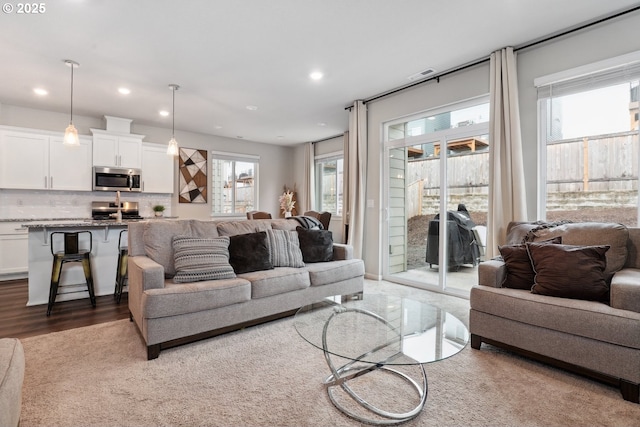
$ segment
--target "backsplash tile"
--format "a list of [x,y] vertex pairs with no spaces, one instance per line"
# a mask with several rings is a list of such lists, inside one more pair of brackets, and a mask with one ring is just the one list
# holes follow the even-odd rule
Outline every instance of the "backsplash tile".
[[[20,190],[0,189],[0,219],[40,219],[53,218],[57,219],[68,218],[91,218],[91,201],[115,201],[116,192],[84,192],[62,191],[30,190]],[[160,204],[165,206],[165,216],[171,216],[171,194],[121,193],[121,201],[137,201],[139,205],[140,216],[149,217],[153,216],[152,206]]]

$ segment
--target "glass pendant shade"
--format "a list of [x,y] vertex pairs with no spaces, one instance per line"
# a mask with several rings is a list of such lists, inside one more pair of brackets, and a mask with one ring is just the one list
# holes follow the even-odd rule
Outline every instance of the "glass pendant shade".
[[178,145],[176,140],[173,136],[169,142],[169,144],[167,150],[167,155],[176,156],[178,155]]
[[178,149],[178,144],[175,138],[175,93],[179,88],[180,86],[176,84],[170,84],[169,87],[172,91],[172,137],[169,142],[167,150],[167,155],[176,156],[179,154]]
[[73,70],[80,65],[76,62],[68,59],[64,60],[65,64],[71,68],[71,74],[70,111],[70,121],[69,125],[65,130],[63,144],[69,146],[80,146],[78,132],[74,126],[72,122],[73,118],[73,95],[74,75]]
[[63,143],[66,145],[71,146],[78,146],[80,145],[79,141],[78,132],[77,130],[71,122],[68,127],[67,127],[65,131]]

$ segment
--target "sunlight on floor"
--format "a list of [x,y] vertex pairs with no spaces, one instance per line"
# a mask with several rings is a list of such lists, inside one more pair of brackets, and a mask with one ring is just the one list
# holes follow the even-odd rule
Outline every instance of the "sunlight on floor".
[[[438,287],[439,275],[439,271],[438,266],[434,265],[433,267],[426,266],[394,274],[388,277],[389,282],[396,279],[401,283],[422,288]],[[446,291],[451,291],[457,294],[462,293],[468,297],[471,287],[478,282],[478,274],[477,272],[478,266],[467,265],[463,265],[456,271],[449,271],[446,275]]]

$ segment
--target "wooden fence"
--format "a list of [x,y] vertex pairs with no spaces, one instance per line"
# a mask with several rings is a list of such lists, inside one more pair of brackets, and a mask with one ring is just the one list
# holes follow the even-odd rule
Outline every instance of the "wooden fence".
[[[636,206],[638,186],[639,154],[638,131],[625,132],[586,138],[569,139],[556,141],[547,145],[547,209],[574,209],[580,206],[602,206],[603,197],[611,203],[611,192],[621,195],[615,199],[624,206]],[[470,211],[486,211],[489,179],[489,151],[464,154],[455,154],[447,159],[447,182],[451,204],[465,203]],[[440,157],[433,157],[422,160],[409,162],[407,168],[407,182],[412,183],[407,186],[407,217],[437,212],[439,204],[440,184]]]

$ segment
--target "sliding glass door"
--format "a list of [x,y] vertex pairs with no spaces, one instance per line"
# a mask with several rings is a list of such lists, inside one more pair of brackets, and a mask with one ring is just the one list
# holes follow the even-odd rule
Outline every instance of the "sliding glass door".
[[470,288],[477,280],[477,265],[482,259],[486,221],[488,190],[488,105],[485,100],[432,114],[388,124],[385,129],[387,137],[384,148],[386,235],[384,274],[385,279],[414,286],[467,296]]

